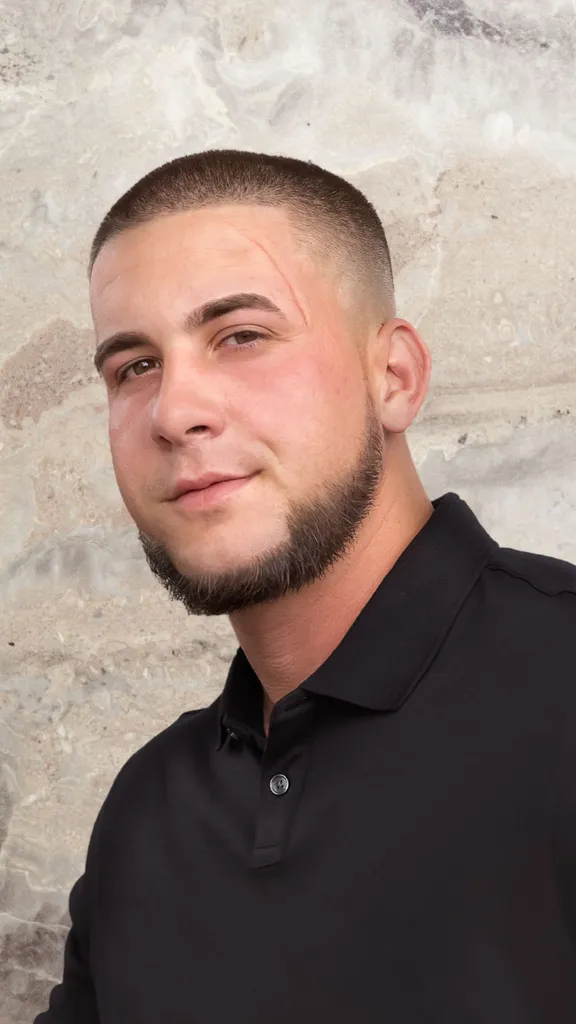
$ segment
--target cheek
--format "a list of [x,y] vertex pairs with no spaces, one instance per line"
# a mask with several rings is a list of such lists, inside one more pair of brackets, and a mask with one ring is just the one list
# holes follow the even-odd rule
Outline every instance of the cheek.
[[134,409],[130,415],[128,405],[120,401],[116,401],[110,405],[108,430],[111,455],[117,478],[126,481],[136,475],[140,460],[139,455],[141,432],[140,418],[134,415]]
[[130,423],[129,418],[123,415],[116,404],[110,408],[108,429],[110,446],[112,455],[115,462],[121,462],[123,455],[130,446]]
[[298,368],[286,369],[264,380],[261,392],[262,401],[258,403],[253,422],[261,435],[276,439],[279,455],[286,455],[285,449],[295,454],[301,451],[309,459],[313,452],[317,452],[315,463],[332,449],[341,447],[349,436],[352,440],[363,431],[365,420],[366,386],[359,366],[337,364],[329,351],[325,358],[301,361]]
[[348,420],[363,419],[363,408],[365,400],[365,383],[358,360],[345,361],[341,358],[334,359],[334,345],[327,345],[325,350],[319,352],[314,360],[310,360],[301,367],[297,379],[293,381],[291,389],[291,402],[294,407],[307,407],[311,416],[321,423],[333,423],[335,419],[342,424],[351,425]]

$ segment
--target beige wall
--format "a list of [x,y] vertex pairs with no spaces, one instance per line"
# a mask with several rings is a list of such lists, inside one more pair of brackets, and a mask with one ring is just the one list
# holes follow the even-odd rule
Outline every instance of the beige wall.
[[80,871],[94,815],[117,769],[136,748],[185,710],[211,701],[220,689],[235,645],[227,620],[188,620],[152,580],[118,495],[109,459],[104,391],[91,369],[91,336],[84,265],[92,233],[109,204],[142,173],[171,157],[203,147],[236,146],[311,158],[349,178],[375,200],[388,231],[395,264],[400,312],[418,325],[432,348],[436,367],[429,399],[410,439],[431,496],[458,490],[500,542],[576,560],[576,96],[574,3],[549,0],[246,0],[32,0],[7,4],[0,33],[0,508],[0,847],[0,1024],[29,1023],[60,971],[68,890]]

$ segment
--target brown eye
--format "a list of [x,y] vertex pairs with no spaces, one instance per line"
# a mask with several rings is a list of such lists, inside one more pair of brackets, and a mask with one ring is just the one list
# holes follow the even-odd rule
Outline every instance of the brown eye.
[[[225,346],[233,349],[252,348],[257,346],[265,337],[265,335],[255,330],[247,329],[242,330],[238,330],[226,336],[220,343],[220,347]],[[226,343],[231,341],[236,343],[228,346]]]
[[136,376],[140,376],[144,374],[135,371],[137,367],[142,366],[145,368],[143,372],[145,372],[146,367],[149,367],[152,363],[156,363],[159,361],[150,357],[148,358],[142,358],[132,363],[125,367],[118,373],[117,378],[118,382],[120,383],[127,379],[127,376],[130,371],[134,370]]

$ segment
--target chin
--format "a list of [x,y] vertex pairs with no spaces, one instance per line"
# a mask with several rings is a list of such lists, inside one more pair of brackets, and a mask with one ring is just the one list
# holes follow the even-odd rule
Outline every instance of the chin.
[[285,523],[270,509],[265,510],[267,522],[263,522],[262,509],[251,509],[216,521],[186,521],[150,524],[150,529],[140,530],[152,543],[160,546],[167,554],[177,571],[186,576],[196,576],[200,574],[215,575],[232,572],[248,567],[261,557],[280,547],[286,540],[288,531]]
[[219,540],[213,539],[206,543],[193,543],[172,548],[168,548],[168,552],[178,571],[187,576],[195,576],[200,574],[213,575],[232,572],[246,568],[265,551],[267,546],[263,545],[248,545],[245,538],[240,539],[237,533],[229,540],[223,538]]

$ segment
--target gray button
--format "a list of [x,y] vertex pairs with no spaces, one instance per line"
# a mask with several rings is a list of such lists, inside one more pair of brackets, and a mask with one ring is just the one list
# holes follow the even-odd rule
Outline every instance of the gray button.
[[276,774],[270,781],[270,788],[273,794],[278,796],[283,795],[286,793],[290,785],[289,780],[285,774]]

